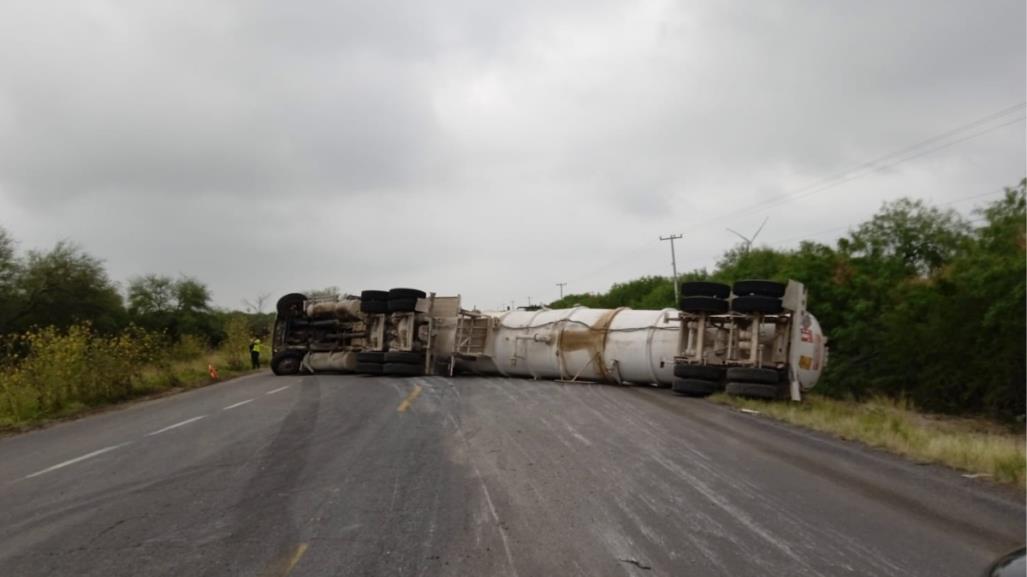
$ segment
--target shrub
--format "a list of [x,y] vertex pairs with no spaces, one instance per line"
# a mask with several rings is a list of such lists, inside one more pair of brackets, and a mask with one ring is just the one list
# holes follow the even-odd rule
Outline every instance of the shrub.
[[204,338],[196,335],[191,335],[187,334],[181,336],[178,342],[172,347],[171,354],[172,359],[176,361],[190,360],[203,356],[208,350],[208,345]]
[[228,367],[233,370],[241,370],[247,367],[248,359],[248,350],[251,339],[249,324],[245,318],[239,317],[233,317],[227,321],[225,328],[225,338],[222,343],[221,349],[224,354]]
[[0,368],[0,394],[3,398],[0,408],[0,422],[17,423],[63,413],[79,407],[117,401],[132,396],[134,383],[139,380],[144,367],[162,361],[163,348],[161,336],[132,327],[115,336],[106,336],[95,333],[89,324],[71,326],[65,331],[50,327],[31,331],[15,337],[11,350],[23,351],[21,355],[7,357]]

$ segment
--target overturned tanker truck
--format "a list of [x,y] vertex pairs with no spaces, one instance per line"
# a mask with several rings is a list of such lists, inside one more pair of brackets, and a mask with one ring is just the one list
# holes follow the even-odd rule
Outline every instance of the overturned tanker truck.
[[600,382],[668,387],[685,396],[704,396],[719,391],[758,398],[801,400],[802,393],[815,385],[827,360],[826,340],[815,317],[807,311],[807,291],[801,283],[742,280],[730,285],[708,282],[682,282],[678,309],[651,310],[574,308],[496,311],[463,310],[459,296],[439,296],[415,289],[365,290],[361,294],[314,298],[296,293],[285,295],[277,303],[271,367],[276,375],[328,372],[405,376],[471,374],[558,380],[562,382]]

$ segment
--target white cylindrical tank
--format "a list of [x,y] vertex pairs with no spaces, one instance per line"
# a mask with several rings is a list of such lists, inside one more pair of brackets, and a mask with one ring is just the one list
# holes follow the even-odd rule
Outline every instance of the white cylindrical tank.
[[789,361],[795,378],[803,390],[809,390],[817,383],[827,362],[827,341],[817,319],[810,313],[803,311],[797,321],[793,323],[793,333]]
[[662,384],[670,384],[673,378],[674,357],[679,351],[680,321],[676,310],[593,309],[578,307],[571,309],[507,312],[498,314],[498,324],[493,336],[491,357],[498,371],[505,376]]

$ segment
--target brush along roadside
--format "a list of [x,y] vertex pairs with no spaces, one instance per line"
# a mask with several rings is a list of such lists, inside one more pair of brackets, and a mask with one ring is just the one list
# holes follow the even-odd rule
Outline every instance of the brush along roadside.
[[779,403],[718,394],[709,400],[748,412],[755,412],[782,421],[835,435],[843,439],[856,441],[919,461],[941,464],[966,472],[967,477],[984,478],[1025,488],[1027,461],[1024,432],[986,419],[943,416],[921,413],[901,402],[883,398],[876,398],[861,402],[839,400],[813,395],[807,396],[803,403]]

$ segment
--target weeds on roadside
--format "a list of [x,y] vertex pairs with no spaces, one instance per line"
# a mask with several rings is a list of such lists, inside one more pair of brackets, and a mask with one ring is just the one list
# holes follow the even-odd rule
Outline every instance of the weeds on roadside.
[[230,377],[245,369],[246,336],[230,335],[224,346],[240,348],[229,353],[208,350],[201,338],[186,335],[173,345],[163,335],[131,327],[114,336],[98,334],[87,323],[63,331],[50,327],[8,337],[1,348],[6,356],[0,357],[0,429],[15,428],[50,419],[77,413],[89,408],[114,403],[176,387],[209,383],[208,364],[218,367],[222,379]]
[[987,421],[930,415],[919,412],[907,402],[877,397],[864,402],[836,400],[811,394],[801,403],[766,402],[718,394],[711,399],[723,404],[756,410],[771,417],[877,447],[917,460],[942,464],[975,474],[985,474],[996,481],[1025,487],[1027,472],[1027,459],[1024,434]]

